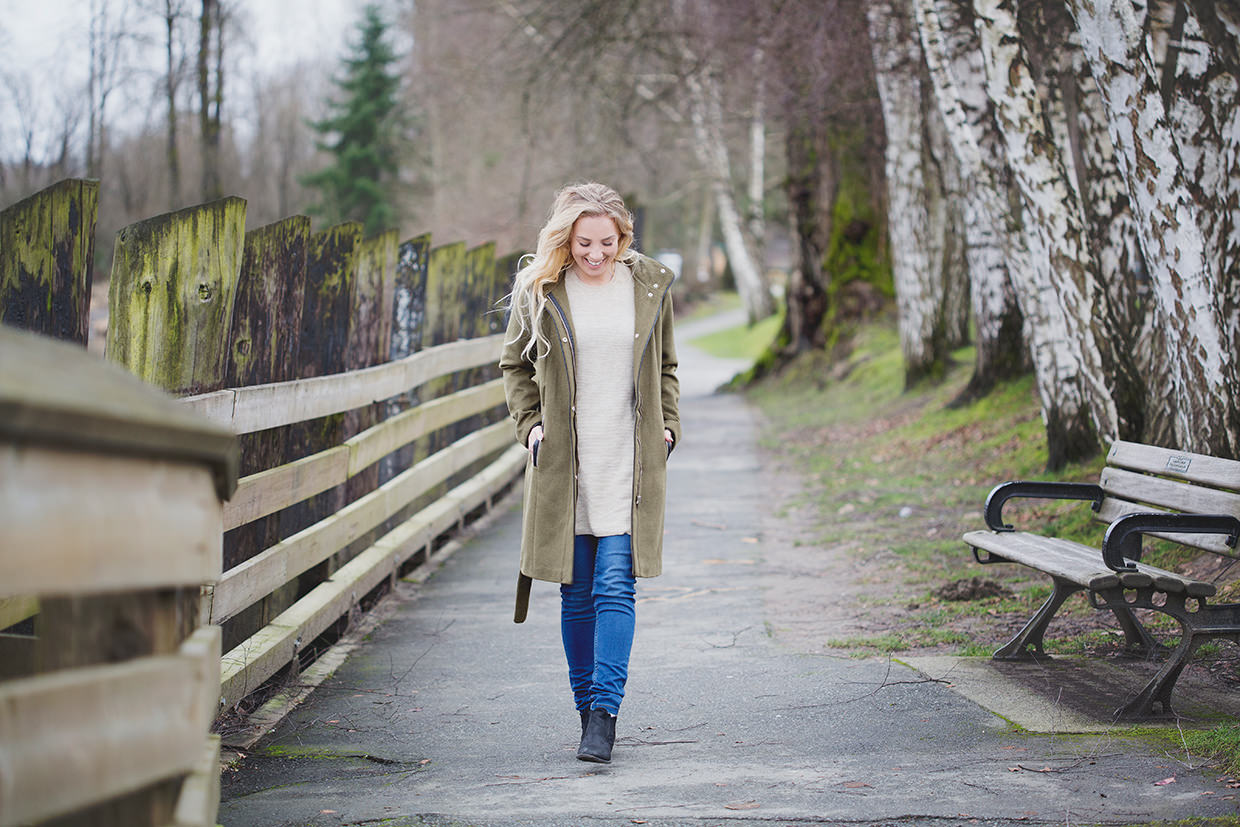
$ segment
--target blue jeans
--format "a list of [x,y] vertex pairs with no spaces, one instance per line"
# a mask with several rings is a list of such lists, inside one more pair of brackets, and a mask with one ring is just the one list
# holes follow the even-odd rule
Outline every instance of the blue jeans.
[[573,582],[561,585],[561,630],[576,707],[580,711],[602,708],[616,715],[623,696],[635,626],[635,580],[632,570],[630,534],[599,537],[580,535],[575,536]]

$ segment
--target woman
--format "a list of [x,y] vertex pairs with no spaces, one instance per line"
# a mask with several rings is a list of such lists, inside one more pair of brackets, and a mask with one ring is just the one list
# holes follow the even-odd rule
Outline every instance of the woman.
[[524,621],[531,578],[561,583],[561,629],[571,685],[583,728],[577,759],[602,763],[610,761],[635,625],[635,577],[653,577],[661,573],[666,461],[680,436],[671,293],[672,272],[632,250],[633,220],[618,193],[602,184],[569,185],[557,194],[549,220],[540,232],[536,252],[517,273],[509,304],[510,322],[500,366],[518,441],[531,451],[525,477],[522,550],[515,621]]

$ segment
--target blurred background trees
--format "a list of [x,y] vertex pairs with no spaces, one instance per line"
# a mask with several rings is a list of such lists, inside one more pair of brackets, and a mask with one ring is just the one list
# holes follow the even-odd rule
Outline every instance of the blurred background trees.
[[[227,193],[247,197],[252,226],[319,206],[322,220],[354,218],[368,225],[515,250],[531,245],[554,191],[570,180],[597,179],[616,185],[639,212],[644,251],[676,253],[683,260],[682,295],[690,300],[730,279],[751,322],[780,309],[784,324],[758,372],[846,345],[853,318],[890,307],[898,320],[907,384],[937,380],[960,344],[976,345],[969,399],[1026,370],[1034,373],[1052,466],[1091,455],[1107,440],[1120,436],[1236,457],[1240,438],[1240,10],[1234,3],[1176,0],[431,0],[380,3],[340,25],[339,48],[273,67],[254,59],[272,33],[255,26],[257,0],[91,0],[63,53],[83,82],[60,86],[11,61],[0,69],[0,203],[8,204],[68,174],[102,176],[97,273],[104,277],[114,230],[135,220]],[[0,19],[0,48],[13,42]],[[346,53],[348,32],[361,36]]]

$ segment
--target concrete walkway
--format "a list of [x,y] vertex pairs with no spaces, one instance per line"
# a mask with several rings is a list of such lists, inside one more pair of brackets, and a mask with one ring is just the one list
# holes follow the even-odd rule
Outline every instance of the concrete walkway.
[[1112,733],[1068,738],[1023,733],[940,682],[887,660],[838,659],[800,652],[771,636],[762,607],[781,585],[761,564],[778,527],[772,484],[754,444],[759,419],[740,397],[710,393],[738,367],[709,358],[686,343],[707,328],[700,323],[677,329],[682,359],[684,442],[671,461],[664,577],[639,582],[638,630],[613,763],[606,767],[574,760],[579,724],[572,706],[558,632],[558,594],[553,584],[535,583],[529,621],[517,626],[511,621],[520,529],[519,508],[503,513],[489,530],[457,551],[425,585],[403,587],[371,639],[224,778],[220,821],[227,827],[291,825],[709,825],[853,823],[1032,824],[1121,823],[1235,813],[1235,803],[1210,770],[1189,768],[1146,743]]

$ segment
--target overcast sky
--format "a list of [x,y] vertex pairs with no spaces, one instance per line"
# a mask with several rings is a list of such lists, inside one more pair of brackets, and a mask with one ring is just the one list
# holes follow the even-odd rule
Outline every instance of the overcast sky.
[[[20,136],[13,114],[13,84],[42,101],[84,98],[88,67],[87,37],[90,0],[0,0],[0,157],[12,159],[18,153]],[[248,18],[246,44],[232,44],[243,63],[235,68],[234,80],[277,71],[302,61],[322,58],[329,71],[337,65],[351,38],[363,4],[354,0],[233,0],[243,18]],[[163,46],[156,44],[138,51],[136,71],[160,72]],[[109,113],[113,124],[124,121],[128,109],[149,104],[148,96],[141,101],[109,100]],[[118,11],[126,0],[100,0]],[[128,0],[133,17],[141,17],[136,0]],[[236,98],[226,99],[226,107],[242,105]],[[143,87],[143,95],[149,95],[150,84],[135,84]],[[56,106],[46,105],[39,108],[51,112]],[[147,23],[156,37],[159,29]],[[200,4],[191,2],[195,12]]]

